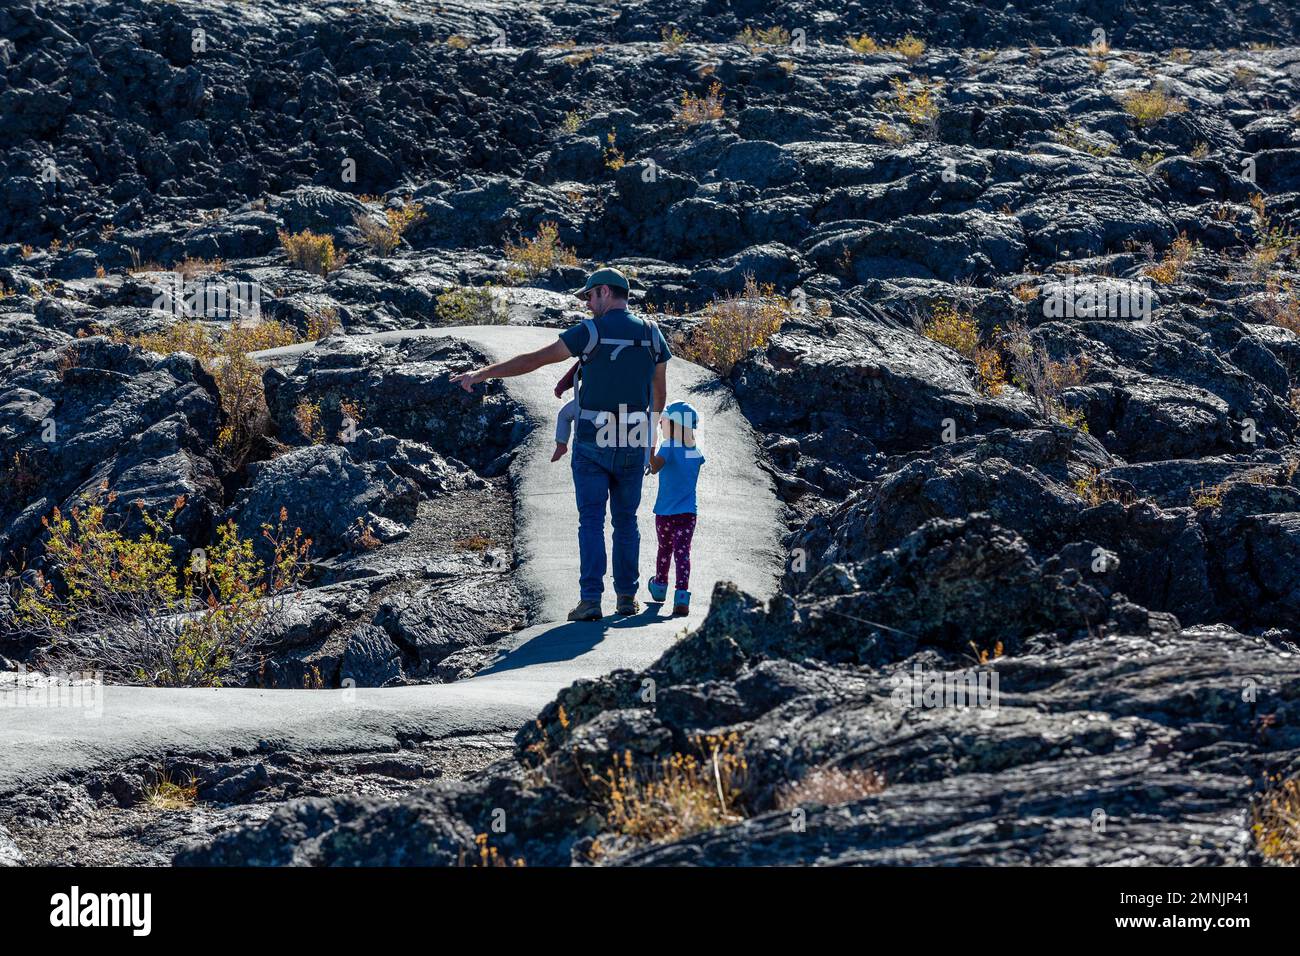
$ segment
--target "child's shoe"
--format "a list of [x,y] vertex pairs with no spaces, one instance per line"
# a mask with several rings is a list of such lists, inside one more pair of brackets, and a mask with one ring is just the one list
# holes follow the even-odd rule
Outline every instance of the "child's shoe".
[[675,590],[674,599],[673,616],[685,616],[689,614],[690,591]]
[[654,601],[661,603],[665,600],[667,591],[667,582],[660,583],[652,577],[648,580],[647,585],[648,590]]

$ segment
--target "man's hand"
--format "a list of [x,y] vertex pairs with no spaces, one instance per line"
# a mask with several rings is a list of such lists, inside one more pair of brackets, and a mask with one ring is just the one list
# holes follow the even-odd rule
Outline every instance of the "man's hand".
[[525,374],[545,365],[565,360],[571,357],[567,347],[562,340],[558,339],[550,345],[532,352],[517,355],[507,360],[452,377],[451,384],[458,384],[467,392],[472,392],[473,386],[492,378],[506,378]]
[[473,386],[485,380],[486,376],[482,376],[482,370],[478,369],[451,377],[450,381],[453,385],[458,384],[467,392],[472,393]]

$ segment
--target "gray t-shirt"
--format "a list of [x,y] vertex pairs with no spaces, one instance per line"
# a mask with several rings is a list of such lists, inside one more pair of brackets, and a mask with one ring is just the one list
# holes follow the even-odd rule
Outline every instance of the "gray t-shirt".
[[[651,350],[637,346],[628,347],[619,352],[616,360],[611,359],[617,347],[606,343],[612,339],[640,341],[648,337],[649,325],[640,318],[631,316],[626,309],[613,309],[594,320],[600,333],[600,344],[582,370],[579,400],[583,410],[618,411],[621,406],[629,410],[645,409],[650,405],[653,393],[652,386],[656,360]],[[580,356],[590,339],[586,324],[579,323],[562,332],[559,336],[573,356]],[[576,440],[595,441],[596,426],[590,421],[579,421]],[[657,338],[660,364],[672,357],[666,341],[656,325],[655,334]]]

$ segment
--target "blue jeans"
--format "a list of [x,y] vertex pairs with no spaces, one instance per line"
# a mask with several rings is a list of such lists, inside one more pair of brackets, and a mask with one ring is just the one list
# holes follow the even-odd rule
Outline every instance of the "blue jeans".
[[639,555],[640,537],[637,525],[637,511],[641,498],[645,461],[645,449],[600,447],[595,444],[574,440],[571,463],[579,515],[578,538],[580,557],[580,595],[582,600],[599,601],[603,592],[603,581],[606,569],[605,514],[608,499],[613,531],[613,581],[616,595],[636,595],[639,584]]

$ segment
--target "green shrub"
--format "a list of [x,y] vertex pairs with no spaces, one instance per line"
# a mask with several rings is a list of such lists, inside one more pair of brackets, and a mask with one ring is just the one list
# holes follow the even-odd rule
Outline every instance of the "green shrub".
[[498,301],[492,285],[479,288],[471,287],[458,287],[442,293],[436,299],[437,316],[441,324],[451,326],[507,324],[509,320],[507,311]]
[[255,556],[252,539],[241,538],[232,520],[218,526],[215,538],[206,550],[194,551],[186,565],[177,568],[172,546],[172,522],[186,501],[179,497],[165,514],[156,517],[139,508],[145,531],[131,539],[109,521],[108,508],[117,498],[103,483],[97,496],[64,514],[57,508],[42,521],[47,533],[45,547],[53,572],[37,571],[34,583],[12,582],[17,598],[2,614],[5,631],[32,636],[43,643],[51,659],[82,671],[100,671],[110,681],[161,686],[213,687],[246,677],[261,663],[269,634],[282,622],[289,592],[301,583],[311,542],[298,529],[287,533],[283,508],[277,528],[262,527],[272,555],[268,566]]
[[344,254],[336,251],[332,236],[317,234],[306,229],[293,235],[284,230],[279,230],[278,235],[280,243],[293,266],[318,276],[324,277],[342,265],[346,258]]

